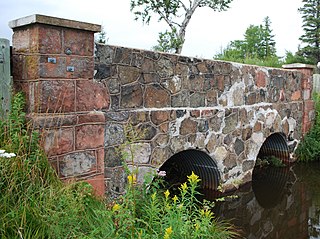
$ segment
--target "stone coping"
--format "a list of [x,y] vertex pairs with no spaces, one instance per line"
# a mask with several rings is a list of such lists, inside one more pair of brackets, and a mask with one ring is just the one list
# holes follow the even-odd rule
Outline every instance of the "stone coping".
[[25,17],[10,21],[8,25],[12,29],[32,24],[37,24],[35,23],[50,25],[62,27],[70,28],[88,31],[95,32],[100,32],[101,30],[101,25],[94,24],[72,20],[42,15],[38,14],[34,14],[34,15],[27,16]]
[[315,66],[310,64],[296,63],[292,63],[294,64],[290,64],[282,65],[283,70],[284,69],[314,69],[315,67]]

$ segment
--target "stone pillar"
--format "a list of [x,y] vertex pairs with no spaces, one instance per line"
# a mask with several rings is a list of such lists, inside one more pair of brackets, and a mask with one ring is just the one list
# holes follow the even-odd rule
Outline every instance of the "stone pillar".
[[301,83],[301,87],[303,98],[303,110],[302,129],[302,133],[303,135],[309,131],[311,127],[314,120],[315,113],[314,102],[312,99],[313,79],[313,74],[315,67],[316,66],[306,64],[296,63],[295,64],[283,65],[283,68],[286,69],[297,70],[303,73],[303,78]]
[[105,117],[101,110],[109,108],[109,95],[106,88],[93,80],[94,70],[94,33],[101,30],[101,26],[87,23],[40,15],[33,15],[12,21],[8,24],[13,30],[13,53],[12,57],[14,86],[16,90],[21,90],[26,93],[28,115],[32,121],[35,128],[40,129],[42,133],[43,145],[50,161],[62,179],[77,179],[85,180],[92,184],[99,195],[103,195],[105,191],[104,176],[104,133]]

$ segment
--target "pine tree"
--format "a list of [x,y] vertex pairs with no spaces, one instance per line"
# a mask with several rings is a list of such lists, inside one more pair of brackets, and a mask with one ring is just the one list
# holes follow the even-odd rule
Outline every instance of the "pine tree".
[[304,34],[298,39],[307,45],[299,50],[298,54],[306,58],[315,64],[320,61],[320,0],[303,0],[302,2],[304,3],[303,7],[299,8],[299,12],[302,14]]
[[265,25],[261,26],[262,32],[262,40],[261,44],[263,49],[262,57],[265,58],[275,57],[276,55],[276,51],[275,44],[274,35],[272,35],[272,29],[270,28],[271,24],[271,21],[269,17],[268,16],[264,18],[264,24]]

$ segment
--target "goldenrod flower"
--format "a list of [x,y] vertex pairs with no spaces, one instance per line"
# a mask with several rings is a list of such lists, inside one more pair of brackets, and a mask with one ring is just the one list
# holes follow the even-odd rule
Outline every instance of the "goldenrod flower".
[[175,202],[173,203],[176,203],[178,199],[177,195],[176,195],[171,199]]
[[173,233],[172,227],[171,226],[166,229],[165,230],[164,239],[169,239],[171,234]]
[[169,190],[166,190],[164,193],[166,199],[168,199],[168,198],[170,194]]
[[181,190],[184,192],[186,192],[188,187],[186,182],[181,185]]
[[128,178],[129,185],[130,184],[131,185],[136,183],[136,176],[132,174],[130,176],[129,174],[127,178]]
[[201,210],[200,212],[201,216],[205,216],[204,217],[212,219],[213,218],[213,214],[210,210],[206,209],[205,210]]
[[151,196],[152,201],[155,201],[156,197],[156,192],[154,192]]
[[114,212],[119,210],[121,207],[120,205],[116,203],[117,204],[114,204],[113,208],[112,206],[112,211],[114,211]]
[[199,226],[198,222],[194,224],[194,226],[196,230],[196,231],[200,229],[200,224]]
[[197,183],[202,180],[199,179],[199,176],[197,175],[192,171],[192,173],[189,177],[188,175],[188,180],[191,184],[193,183]]

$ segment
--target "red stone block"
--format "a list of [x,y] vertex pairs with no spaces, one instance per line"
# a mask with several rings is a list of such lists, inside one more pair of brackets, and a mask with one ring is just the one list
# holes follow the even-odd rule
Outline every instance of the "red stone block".
[[217,88],[221,91],[225,90],[224,89],[225,84],[224,80],[224,76],[222,75],[217,75],[219,76],[215,76],[215,78],[217,82]]
[[291,96],[291,100],[294,101],[302,100],[301,99],[301,91],[299,90],[294,92],[293,92]]
[[190,113],[191,116],[196,118],[200,117],[200,115],[201,111],[199,110],[192,110]]
[[38,96],[38,93],[37,88],[38,82],[34,82],[28,81],[30,82],[22,81],[15,81],[14,86],[16,92],[20,91],[24,93],[26,98],[26,112],[28,113],[32,113],[37,111],[36,107],[35,100]]
[[39,78],[40,64],[40,56],[36,55],[27,55],[22,57],[23,65],[22,79],[25,80],[32,80],[37,79]]
[[169,120],[170,116],[169,112],[167,111],[152,111],[151,114],[151,119],[154,124],[158,125]]
[[99,112],[93,111],[86,114],[76,116],[78,117],[77,124],[90,123],[105,123],[105,117],[103,113],[101,112]]
[[23,58],[24,60],[23,55],[13,54],[11,58],[12,62],[12,69],[11,73],[14,82],[24,80],[23,75],[23,63],[24,65]]
[[31,29],[23,27],[18,30],[14,31],[14,33],[12,37],[13,53],[27,53],[29,52],[30,42],[30,31]]
[[64,28],[63,32],[64,34],[64,38],[63,47],[64,47],[63,51],[66,52],[67,49],[71,50],[71,55],[92,56],[93,56],[94,42],[94,36],[92,32],[80,30]]
[[[66,78],[70,78],[93,79],[94,73],[94,58],[92,57],[84,57],[72,56],[68,56],[66,59],[66,66],[64,69],[65,75],[66,73]],[[67,66],[68,68],[72,67],[74,71],[67,71]]]
[[76,126],[76,148],[77,150],[86,149],[93,149],[101,147],[103,147],[104,143],[104,125],[83,125],[79,126]]
[[104,176],[103,174],[99,175],[96,175],[92,177],[86,179],[85,181],[92,185],[93,186],[94,192],[98,197],[104,197],[105,195],[105,191],[106,191],[105,187]]
[[152,85],[154,86],[148,86],[146,87],[145,96],[144,103],[145,101],[145,107],[154,108],[152,107],[158,108],[169,107],[170,105],[170,97],[169,93],[160,87],[156,85]]
[[[38,36],[34,36],[36,40],[38,37],[38,42],[35,43],[38,45],[31,46],[32,52],[38,52],[42,54],[59,54],[63,53],[62,46],[62,31],[60,27],[50,26],[48,25],[36,24]],[[30,42],[33,43],[34,41]]]
[[76,110],[79,111],[91,111],[96,110],[107,109],[109,106],[110,100],[108,92],[106,87],[102,84],[87,80],[76,81],[77,86],[76,87]]
[[47,130],[43,131],[43,146],[45,151],[48,156],[53,156],[71,152],[74,148],[74,137],[73,128],[59,128],[61,129],[51,130]]
[[40,112],[57,113],[74,112],[75,108],[75,85],[74,81],[66,80],[48,80],[39,82],[39,98],[35,100],[39,107]]
[[266,87],[266,82],[265,73],[261,71],[258,71],[256,75],[256,86],[259,87]]
[[[68,78],[67,75],[66,67],[67,65],[66,61],[66,57],[53,55],[54,56],[43,56],[43,54],[40,58],[39,75],[40,78]],[[49,58],[55,59],[56,62],[54,63],[49,61]]]
[[314,110],[314,102],[311,100],[308,100],[304,101],[304,112],[308,112],[312,110]]
[[97,166],[97,172],[102,173],[104,172],[104,165],[105,149],[103,148],[98,149],[96,150]]

